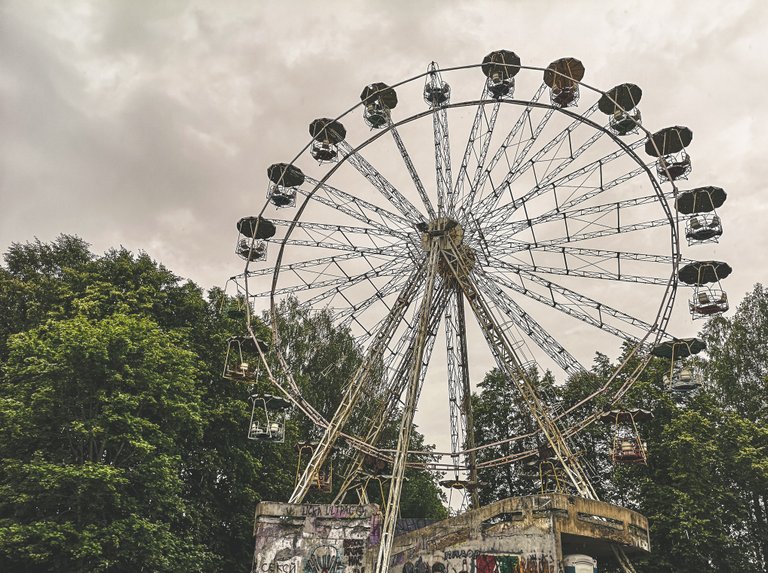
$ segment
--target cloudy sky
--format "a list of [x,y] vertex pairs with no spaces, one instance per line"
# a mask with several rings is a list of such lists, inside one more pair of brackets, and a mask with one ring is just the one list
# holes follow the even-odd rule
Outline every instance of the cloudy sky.
[[[312,118],[337,114],[357,103],[361,87],[372,81],[394,82],[421,73],[433,59],[445,67],[476,63],[494,49],[514,49],[526,64],[544,66],[562,56],[576,56],[586,64],[588,83],[605,88],[628,80],[643,86],[643,119],[650,129],[684,124],[694,131],[692,186],[715,185],[725,188],[729,199],[720,212],[726,232],[720,244],[707,246],[707,257],[727,261],[735,270],[724,285],[735,303],[758,281],[764,281],[768,257],[768,203],[765,196],[768,108],[765,104],[768,72],[763,41],[768,28],[768,4],[762,0],[605,2],[588,0],[444,1],[240,1],[70,0],[64,1],[0,0],[0,250],[35,237],[47,242],[61,233],[78,234],[100,252],[117,245],[145,251],[177,273],[207,287],[222,285],[243,266],[232,252],[237,219],[259,211],[265,199],[267,165],[292,158],[307,142],[307,124]],[[676,332],[696,330],[686,323]]]

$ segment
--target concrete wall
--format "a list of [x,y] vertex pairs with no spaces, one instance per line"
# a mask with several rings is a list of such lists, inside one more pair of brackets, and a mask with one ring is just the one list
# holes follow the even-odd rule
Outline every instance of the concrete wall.
[[[397,537],[393,549],[391,573],[556,573],[562,571],[563,551],[584,553],[600,559],[612,556],[610,542],[622,546],[628,554],[646,553],[650,549],[646,519],[638,513],[607,503],[559,494],[549,494],[505,499]],[[376,558],[373,548],[367,558]]]
[[381,514],[377,505],[336,505],[306,504],[298,505],[270,502],[262,502],[257,506],[254,533],[256,541],[252,573],[365,573],[364,558],[366,550],[378,545],[381,528]]
[[432,525],[396,538],[390,572],[397,573],[556,573],[560,554],[553,516],[549,513],[524,512],[519,503],[512,503],[521,499],[527,500],[529,510],[534,498],[520,498],[516,500],[505,500]]
[[[645,553],[649,550],[647,520],[641,515],[621,507],[571,496],[554,494],[506,499],[395,537],[390,573],[558,573],[562,571],[563,552],[588,554],[598,558],[611,555],[610,543],[620,544],[628,554]],[[298,505],[264,502],[257,507],[255,527],[256,547],[253,573],[372,573],[377,555],[382,518],[377,505]]]

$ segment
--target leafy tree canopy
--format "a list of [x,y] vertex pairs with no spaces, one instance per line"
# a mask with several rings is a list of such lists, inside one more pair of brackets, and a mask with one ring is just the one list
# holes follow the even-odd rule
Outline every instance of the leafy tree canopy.
[[[263,377],[244,383],[221,379],[228,337],[244,333],[244,303],[215,288],[207,296],[192,282],[184,281],[146,255],[115,248],[97,257],[80,238],[64,235],[49,244],[38,241],[10,246],[0,271],[0,570],[12,572],[248,571],[252,556],[252,518],[255,505],[262,499],[283,500],[290,496],[297,468],[295,442],[313,438],[313,427],[297,414],[289,418],[285,444],[259,443],[247,439],[251,392],[275,392]],[[335,328],[329,313],[310,314],[289,299],[280,308],[284,346],[296,380],[323,415],[330,416],[338,403],[344,384],[361,358],[349,332]],[[406,488],[405,510],[431,517],[443,511],[432,474],[416,472]],[[267,339],[267,328],[257,320],[255,330]]]
[[[638,510],[650,519],[652,555],[646,562],[635,563],[638,572],[689,573],[728,571],[759,573],[768,568],[768,521],[766,512],[768,501],[768,354],[765,343],[768,333],[768,290],[757,284],[731,317],[714,317],[706,323],[702,335],[708,344],[707,359],[701,359],[706,374],[704,387],[691,395],[671,395],[664,387],[663,377],[670,369],[669,361],[654,359],[618,407],[651,409],[655,417],[641,425],[640,431],[649,451],[648,465],[613,465],[609,459],[612,428],[595,423],[574,437],[572,446],[591,473],[600,498]],[[512,387],[495,371],[488,374],[474,399],[477,406],[475,435],[501,441],[527,432],[525,409],[513,405]],[[603,354],[598,354],[591,372],[576,375],[561,386],[540,385],[555,406],[575,404],[604,384],[615,367]],[[493,469],[483,476],[492,496],[535,492],[541,485],[522,463]],[[536,444],[518,441],[503,445],[483,455],[496,457],[528,449]],[[563,418],[565,426],[575,421],[576,416]],[[599,400],[592,405],[598,409],[606,406]],[[630,358],[629,371],[638,358]]]

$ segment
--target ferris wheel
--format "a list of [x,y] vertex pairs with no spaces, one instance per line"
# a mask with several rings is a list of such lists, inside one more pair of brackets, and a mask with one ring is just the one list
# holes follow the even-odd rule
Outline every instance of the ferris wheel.
[[[406,466],[417,465],[446,472],[445,486],[465,493],[469,504],[477,504],[477,469],[541,456],[541,448],[478,462],[478,455],[486,446],[474,442],[469,383],[495,365],[517,391],[520,404],[534,419],[536,436],[576,495],[596,499],[595,490],[569,442],[583,428],[606,417],[592,406],[597,395],[612,405],[621,401],[656,348],[677,359],[692,345],[666,335],[679,280],[697,289],[727,276],[725,263],[688,261],[681,257],[678,230],[680,214],[697,216],[698,227],[686,234],[689,244],[717,240],[723,230],[714,209],[725,200],[722,188],[691,189],[681,202],[677,185],[691,173],[691,130],[680,126],[647,131],[639,110],[643,90],[625,82],[603,92],[583,82],[585,67],[576,58],[562,58],[544,67],[524,66],[515,53],[500,49],[473,65],[441,69],[433,61],[424,73],[396,84],[371,83],[362,90],[359,103],[340,115],[311,120],[308,142],[298,155],[268,168],[268,196],[260,214],[239,220],[236,252],[247,262],[241,285],[249,298],[269,301],[272,315],[272,356],[262,344],[254,344],[271,380],[284,396],[323,430],[319,443],[301,445],[307,461],[289,502],[300,503],[311,488],[327,488],[329,456],[339,441],[353,452],[341,474],[337,503],[356,493],[363,502],[371,463],[390,480],[378,565],[388,562]],[[280,298],[293,295],[307,309],[329,309],[337,323],[355,336],[364,359],[348,381],[338,411],[327,419],[304,397],[279,349],[281,334],[275,315]],[[548,369],[566,377],[583,371],[595,349],[624,344],[636,358],[629,372],[623,363],[604,386],[567,412],[556,412],[536,385],[536,372]],[[451,451],[410,452],[410,436],[421,395],[431,396],[421,407],[448,419]],[[378,444],[385,424],[395,421],[399,428],[397,447],[385,450]],[[435,404],[436,387],[444,388],[445,403]],[[247,376],[248,365],[235,367],[236,375]],[[722,312],[711,302],[701,313]],[[622,454],[636,461],[645,451]],[[365,404],[366,420],[355,419]],[[696,291],[691,301],[704,300]]]

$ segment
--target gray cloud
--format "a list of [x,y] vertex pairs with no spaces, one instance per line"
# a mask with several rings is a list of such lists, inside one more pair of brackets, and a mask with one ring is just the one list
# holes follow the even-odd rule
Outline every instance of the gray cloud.
[[[542,66],[561,56],[578,56],[587,66],[585,82],[604,88],[629,80],[644,87],[643,114],[649,129],[684,123],[694,129],[692,186],[714,184],[726,188],[730,197],[721,213],[727,230],[720,245],[684,250],[684,256],[728,259],[736,270],[726,285],[734,302],[765,276],[768,230],[764,184],[768,171],[762,152],[766,148],[764,95],[768,76],[762,46],[768,23],[768,9],[763,1],[676,3],[657,0],[635,3],[482,0],[477,2],[271,1],[118,1],[72,0],[65,3],[21,0],[4,2],[0,22],[0,250],[14,241],[49,240],[62,232],[79,234],[100,250],[117,245],[146,250],[178,273],[209,287],[242,270],[232,251],[235,221],[241,216],[258,212],[265,198],[267,165],[292,159],[308,140],[307,124],[316,117],[335,115],[357,103],[361,87],[373,81],[395,82],[422,72],[433,59],[445,67],[476,62],[492,49],[509,48],[520,54],[526,64]],[[681,299],[675,318],[681,331],[696,332]]]

